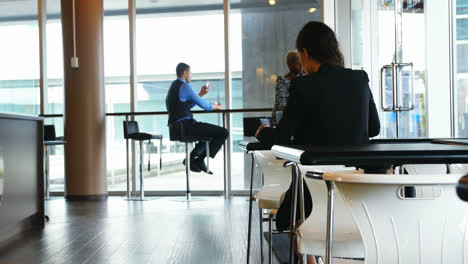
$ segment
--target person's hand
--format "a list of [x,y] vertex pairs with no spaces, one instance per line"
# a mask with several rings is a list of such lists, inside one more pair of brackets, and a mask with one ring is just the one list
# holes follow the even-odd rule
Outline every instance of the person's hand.
[[258,136],[265,127],[269,127],[268,124],[262,124],[257,130],[255,134],[255,137],[258,138]]
[[223,105],[219,103],[213,103],[212,111],[213,110],[222,110],[223,109]]
[[202,86],[200,91],[199,96],[202,97],[208,93],[210,88],[210,86],[209,86],[206,85]]

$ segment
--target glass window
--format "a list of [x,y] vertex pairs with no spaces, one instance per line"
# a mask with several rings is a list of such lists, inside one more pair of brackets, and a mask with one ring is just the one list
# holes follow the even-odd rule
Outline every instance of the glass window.
[[453,17],[454,33],[453,63],[454,75],[454,102],[455,124],[455,137],[468,137],[468,60],[468,1],[464,0],[457,0],[455,8],[456,12],[454,19]]
[[40,111],[40,98],[39,75],[40,66],[39,61],[39,31],[37,17],[38,13],[36,5],[29,3],[26,4],[20,1],[0,1],[0,10],[8,10],[8,12],[0,12],[0,107],[0,112],[11,112],[38,115]]
[[[106,98],[106,113],[127,112],[131,112],[130,103],[130,62],[128,2],[120,2],[109,0],[104,0],[104,63]],[[123,137],[123,123],[125,117],[106,116],[106,132],[108,191],[122,191],[126,190],[126,142]]]
[[[298,32],[304,24],[310,21],[321,21],[321,9],[316,2],[306,2],[297,0],[285,1],[266,1],[262,0],[244,1],[231,1],[230,33],[231,69],[233,73],[232,97],[233,107],[252,108],[272,108],[274,104],[276,78],[289,72],[284,58],[289,50],[295,50],[295,43]],[[242,121],[244,117],[253,116],[270,116],[272,113],[259,113],[255,114],[232,114],[232,127],[231,136],[233,140],[232,167],[232,190],[239,190],[249,189],[250,161],[237,146],[237,142],[244,139]],[[248,164],[244,168],[243,164]]]
[[[143,0],[137,0],[136,41],[137,64],[136,111],[140,112],[153,111],[166,111],[165,99],[171,83],[176,79],[175,69],[178,63],[183,62],[190,65],[193,77],[191,83],[197,94],[203,85],[210,82],[210,92],[203,98],[211,102],[219,102],[224,104],[225,100],[224,38],[223,0],[202,1],[186,1],[182,4],[177,2],[150,2]],[[151,153],[151,165],[155,170],[145,171],[145,190],[185,190],[185,171],[182,162],[185,157],[185,143],[170,142],[167,125],[167,115],[162,116],[138,116],[140,130],[149,133],[164,135],[162,151],[163,159],[163,167],[159,171],[158,164],[159,142],[154,142],[145,152],[145,165],[148,157],[147,152]],[[224,181],[223,151],[221,150],[214,160],[210,159],[210,168],[215,175],[209,175],[198,173],[191,173],[191,190],[222,190]],[[195,120],[222,126],[222,115],[210,113],[195,115]],[[197,106],[192,110],[201,110]]]
[[[64,114],[64,91],[63,52],[62,30],[61,15],[61,10],[60,1],[47,1],[46,47],[47,57],[47,91],[45,103],[45,114]],[[58,145],[50,148],[49,167],[50,165],[49,173],[50,191],[64,191],[64,178],[65,172],[64,149],[64,145]],[[64,120],[61,116],[60,118],[46,118],[44,123],[55,125],[56,137],[64,137]]]

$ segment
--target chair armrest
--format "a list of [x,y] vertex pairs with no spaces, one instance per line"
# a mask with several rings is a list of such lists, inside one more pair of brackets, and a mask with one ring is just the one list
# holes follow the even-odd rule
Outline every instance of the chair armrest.
[[396,184],[394,185],[405,184],[432,185],[434,184],[445,185],[455,185],[463,175],[459,174],[445,174],[423,175],[403,175],[381,174],[366,174],[344,173],[324,173],[322,176],[324,180],[328,181],[339,182],[353,183],[370,184]]

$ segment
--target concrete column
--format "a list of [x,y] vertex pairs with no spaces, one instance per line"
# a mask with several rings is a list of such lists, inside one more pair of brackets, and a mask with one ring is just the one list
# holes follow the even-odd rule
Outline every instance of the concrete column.
[[65,114],[64,118],[65,126],[64,136],[67,142],[65,156],[65,195],[67,199],[76,200],[102,199],[107,197],[106,170],[106,138],[105,128],[106,124],[105,109],[105,92],[103,46],[103,0],[75,0],[76,34],[76,55],[79,59],[79,68],[73,70],[70,62],[73,55],[73,0],[61,0],[64,56],[65,98]]

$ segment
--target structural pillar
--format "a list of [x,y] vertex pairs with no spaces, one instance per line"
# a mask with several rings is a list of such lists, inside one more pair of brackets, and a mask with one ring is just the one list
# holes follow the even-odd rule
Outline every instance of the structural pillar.
[[[64,80],[65,107],[64,120],[65,128],[64,133],[67,144],[65,148],[65,197],[69,200],[91,200],[107,198],[106,169],[106,134],[104,61],[103,54],[103,0],[61,0],[64,59]],[[76,56],[79,60],[79,68],[72,68],[70,59],[74,56],[73,3],[75,1],[75,38]]]

